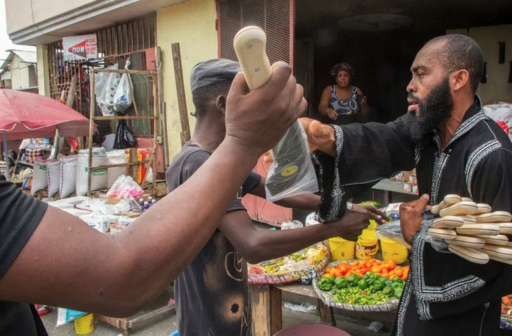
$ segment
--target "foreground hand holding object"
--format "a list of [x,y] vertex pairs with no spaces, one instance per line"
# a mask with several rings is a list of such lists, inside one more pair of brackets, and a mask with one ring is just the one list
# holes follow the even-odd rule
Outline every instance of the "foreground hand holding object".
[[[305,133],[300,122],[296,120],[272,151],[274,161],[266,179],[266,192],[268,201],[274,202],[286,197],[307,193],[314,193],[318,191],[318,185],[314,168],[309,156],[309,150]],[[267,82],[272,75],[272,70],[266,52],[266,34],[260,27],[250,26],[244,28],[238,32],[234,39],[234,47],[250,91],[256,91],[262,85]]]

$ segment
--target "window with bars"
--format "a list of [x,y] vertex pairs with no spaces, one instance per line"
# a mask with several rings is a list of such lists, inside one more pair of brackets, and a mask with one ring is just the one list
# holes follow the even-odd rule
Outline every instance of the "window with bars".
[[266,31],[267,35],[267,52],[270,62],[273,63],[280,60],[293,65],[293,48],[294,0],[227,0],[227,1],[217,1],[218,30],[219,38],[219,53],[220,57],[234,60],[237,60],[233,45],[233,40],[237,32],[242,28],[249,25],[255,25],[260,27]]
[[[294,29],[295,0],[217,0],[217,10],[219,49],[219,56],[226,59],[237,60],[236,54],[233,47],[233,40],[237,32],[242,28],[249,25],[256,25],[265,30],[267,35],[267,54],[271,63],[281,60],[293,65]],[[246,195],[243,199],[243,203],[252,219],[274,225],[279,225],[283,222],[292,220],[292,210],[277,205],[251,195]],[[262,176],[267,176],[270,164],[260,159],[254,170]]]
[[[90,111],[90,92],[88,66],[105,67],[118,63],[120,68],[124,68],[126,62],[130,57],[131,65],[130,69],[139,70],[147,70],[146,50],[156,48],[156,15],[152,14],[142,18],[109,27],[93,32],[84,32],[84,34],[93,33],[97,35],[98,59],[94,60],[65,61],[63,55],[62,40],[48,45],[48,60],[50,88],[50,96],[55,99],[59,99],[63,91],[68,92],[73,76],[77,76],[76,94],[73,108],[88,118]],[[132,78],[135,97],[141,115],[153,115],[153,109],[152,92],[146,93],[152,85],[147,78],[138,78]],[[131,127],[137,135],[148,135],[152,133],[152,123],[146,120],[129,121]],[[110,124],[98,122],[100,131],[110,129]]]

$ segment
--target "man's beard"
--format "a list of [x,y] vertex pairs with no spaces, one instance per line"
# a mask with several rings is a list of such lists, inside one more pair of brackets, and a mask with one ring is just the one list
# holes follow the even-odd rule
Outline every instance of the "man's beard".
[[447,76],[439,85],[434,88],[424,101],[419,100],[411,93],[408,94],[408,98],[413,99],[418,105],[420,114],[416,115],[416,111],[412,111],[408,112],[405,122],[407,130],[413,141],[418,142],[427,134],[435,130],[445,121],[451,117],[454,103],[450,90],[449,81]]

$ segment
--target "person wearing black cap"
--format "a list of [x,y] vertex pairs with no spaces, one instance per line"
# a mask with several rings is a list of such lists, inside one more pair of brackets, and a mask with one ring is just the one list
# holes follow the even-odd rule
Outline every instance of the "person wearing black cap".
[[291,74],[291,68],[282,61],[274,64],[271,80],[257,90],[249,92],[243,74],[239,73],[235,78],[226,102],[226,136],[215,152],[193,176],[177,190],[161,200],[122,232],[113,236],[104,235],[90,227],[80,219],[22,193],[10,182],[0,181],[0,335],[40,336],[48,334],[31,302],[117,317],[133,315],[147,303],[159,295],[196,255],[210,238],[240,186],[262,154],[274,146],[306,107],[302,88]]
[[[212,335],[235,336],[251,334],[251,311],[248,296],[247,267],[246,262],[255,263],[290,254],[318,242],[334,236],[342,236],[346,238],[356,238],[367,225],[370,216],[379,220],[379,215],[385,216],[374,209],[372,214],[368,209],[354,205],[353,211],[348,211],[342,219],[325,225],[321,224],[293,230],[280,231],[256,230],[241,201],[241,197],[248,193],[265,198],[265,179],[252,171],[248,176],[224,216],[220,219],[218,229],[191,263],[175,280],[175,293],[179,330],[179,335]],[[233,78],[240,69],[239,63],[224,59],[212,59],[195,65],[191,74],[191,88],[197,121],[192,139],[184,145],[180,153],[175,156],[167,172],[168,188],[170,192],[179,188],[215,153],[226,135],[225,114],[228,94]],[[278,204],[305,210],[316,210],[320,202],[320,197],[312,194],[291,197],[277,202]]]

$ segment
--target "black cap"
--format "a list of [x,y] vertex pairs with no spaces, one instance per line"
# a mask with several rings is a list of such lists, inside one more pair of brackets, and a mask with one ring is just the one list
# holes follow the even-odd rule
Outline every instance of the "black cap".
[[191,72],[190,79],[191,92],[198,88],[224,81],[233,80],[237,73],[241,71],[241,68],[238,62],[225,59],[212,59],[196,64]]

